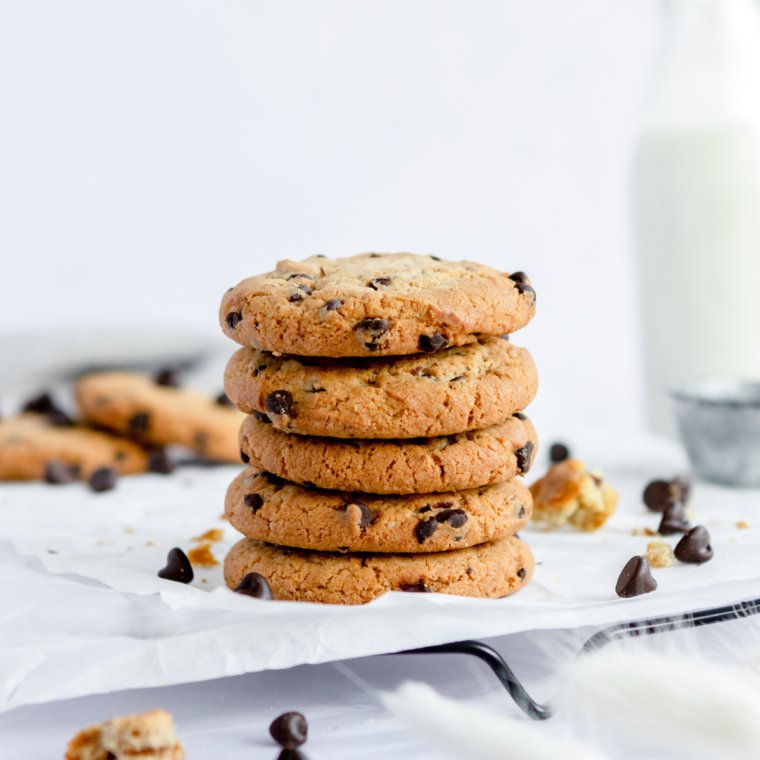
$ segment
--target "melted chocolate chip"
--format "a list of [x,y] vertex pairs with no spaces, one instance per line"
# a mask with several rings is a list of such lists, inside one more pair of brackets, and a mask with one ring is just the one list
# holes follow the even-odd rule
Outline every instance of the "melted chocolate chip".
[[265,414],[257,410],[253,410],[253,415],[256,420],[262,423],[271,424],[270,418]]
[[710,535],[704,526],[695,526],[682,537],[674,549],[675,556],[680,562],[698,564],[706,562],[713,558],[714,554],[713,550],[710,544]]
[[524,568],[520,568],[517,573],[518,577],[520,577],[520,579],[525,579],[525,578],[527,574],[526,570]]
[[225,407],[229,407],[234,408],[235,406],[224,391],[217,396],[215,400],[215,404]]
[[109,467],[101,467],[93,472],[88,481],[91,489],[96,492],[102,492],[112,490],[116,486],[118,475],[116,469]]
[[343,302],[336,298],[333,298],[326,301],[323,308],[327,311],[334,311],[340,308],[343,304]]
[[377,290],[382,287],[387,287],[391,285],[391,278],[386,276],[376,278],[372,279],[366,286]]
[[243,463],[245,464],[249,464],[250,462],[250,457],[241,450],[240,451],[240,457]]
[[129,420],[128,424],[129,430],[133,433],[139,434],[146,433],[150,426],[150,416],[148,412],[141,412],[136,414]]
[[664,512],[668,505],[674,500],[670,482],[662,480],[656,480],[649,483],[644,490],[642,497],[645,504],[651,511],[658,512]]
[[372,510],[365,504],[358,502],[351,502],[341,507],[342,511],[347,512],[348,509],[352,504],[359,508],[360,513],[359,528],[363,529],[369,526],[372,522],[374,516]]
[[167,563],[166,567],[158,571],[158,577],[165,579],[187,584],[193,581],[194,575],[192,567],[186,554],[179,548],[175,547],[168,552],[167,559]]
[[231,329],[235,329],[242,320],[242,307],[239,311],[235,312],[230,312],[226,315],[225,320],[227,324]]
[[390,324],[387,320],[379,318],[366,318],[361,320],[355,325],[354,330],[365,333],[369,340],[365,342],[365,346],[369,351],[374,351],[380,349],[380,339],[390,330]]
[[509,279],[510,279],[516,283],[522,284],[527,281],[527,276],[523,271],[519,271],[509,275]]
[[533,454],[536,446],[529,440],[522,448],[516,450],[515,452],[518,468],[518,470],[522,475],[528,472],[531,466]]
[[171,387],[178,388],[180,385],[177,373],[174,369],[168,368],[158,372],[155,378],[155,383],[160,386]]
[[71,467],[59,460],[51,460],[46,463],[44,474],[44,480],[50,484],[64,484],[72,482],[76,479]]
[[438,524],[436,518],[430,518],[419,523],[416,530],[416,533],[419,543],[422,543],[433,536],[437,529]]
[[296,292],[288,297],[288,301],[291,302],[296,303],[294,302],[299,302],[303,299],[303,295],[300,293]]
[[401,589],[403,592],[418,593],[432,593],[431,589],[429,589],[421,580],[419,583],[402,586]]
[[306,742],[308,737],[308,725],[306,719],[301,713],[295,712],[288,712],[276,718],[270,726],[269,731],[273,739],[282,746],[286,748],[292,748],[300,746]]
[[431,336],[421,335],[419,339],[419,346],[422,351],[430,353],[438,351],[446,347],[449,343],[448,339],[443,334],[436,332]]
[[175,468],[173,461],[169,457],[163,449],[157,449],[150,452],[148,458],[148,471],[153,473],[166,474],[172,473]]
[[234,592],[264,600],[273,600],[274,598],[271,588],[267,580],[262,575],[252,572],[245,575],[239,584],[235,587]]
[[671,501],[666,508],[658,528],[659,535],[671,535],[675,533],[686,533],[691,528],[685,517],[683,505],[679,502]]
[[649,563],[644,557],[636,556],[629,560],[623,569],[616,584],[616,593],[623,598],[630,598],[654,591],[657,587],[657,583],[651,573]]
[[271,393],[265,398],[265,408],[268,413],[279,415],[285,415],[293,417],[292,410],[293,402],[293,398],[290,392],[283,390],[279,390]]
[[261,496],[255,492],[251,494],[246,494],[244,498],[244,502],[245,506],[251,508],[255,514],[259,510],[263,504],[263,500]]
[[522,421],[524,421],[528,420],[528,418],[524,413],[520,412],[515,412],[512,416]]
[[436,515],[436,521],[440,523],[447,522],[451,528],[461,528],[468,520],[468,516],[464,509],[445,509]]
[[570,456],[569,448],[565,444],[559,443],[554,443],[550,449],[550,461],[553,463],[558,463],[567,460]]

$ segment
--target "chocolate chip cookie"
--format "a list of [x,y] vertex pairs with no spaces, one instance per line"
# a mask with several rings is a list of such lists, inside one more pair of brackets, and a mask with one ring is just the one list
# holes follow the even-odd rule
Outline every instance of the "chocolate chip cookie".
[[75,388],[77,401],[84,417],[91,422],[134,438],[140,442],[159,446],[173,444],[185,446],[210,459],[239,463],[238,430],[243,418],[239,411],[195,391],[160,385],[149,376],[136,373],[114,372],[89,375],[79,380]]
[[408,552],[436,552],[464,547],[515,534],[527,524],[532,512],[532,499],[526,486],[517,479],[469,490],[428,494],[376,495],[310,488],[291,483],[256,468],[248,468],[233,481],[227,492],[225,513],[231,525],[247,537],[286,546],[323,551]]
[[535,563],[528,546],[516,537],[510,537],[455,551],[430,554],[356,554],[346,555],[289,549],[246,538],[232,547],[225,560],[225,581],[230,588],[235,588],[246,574],[256,571],[267,580],[276,599],[341,604],[360,604],[368,602],[388,591],[429,592],[471,597],[500,598],[517,592],[531,580]]
[[451,262],[407,253],[389,254],[368,254],[338,259],[315,256],[301,262],[281,261],[275,271],[244,280],[225,294],[220,309],[220,323],[226,335],[242,345],[266,351],[328,357],[398,355],[438,351],[444,348],[472,343],[480,336],[495,336],[516,331],[527,324],[535,313],[536,293],[524,272],[507,274],[473,262]]
[[528,351],[500,338],[487,338],[466,346],[445,349],[434,355],[419,355],[368,360],[311,358],[269,354],[250,348],[239,349],[230,360],[225,373],[225,389],[228,396],[243,412],[255,414],[260,421],[268,421],[285,432],[342,438],[411,438],[449,435],[488,427],[504,421],[530,403],[536,393],[538,382],[535,366]]
[[145,472],[148,460],[148,454],[133,442],[77,425],[66,426],[54,425],[44,414],[26,413],[17,417],[0,420],[0,480],[41,480],[46,477],[52,482],[66,482],[80,478],[86,481],[97,470],[105,467],[114,468],[122,475]]
[[320,488],[359,491],[380,494],[432,493],[451,490],[462,490],[504,481],[528,472],[538,447],[537,437],[532,424],[523,414],[484,429],[453,435],[430,438],[387,440],[356,439],[352,440],[287,434],[251,415],[246,418],[240,430],[240,447],[250,464],[287,480]]

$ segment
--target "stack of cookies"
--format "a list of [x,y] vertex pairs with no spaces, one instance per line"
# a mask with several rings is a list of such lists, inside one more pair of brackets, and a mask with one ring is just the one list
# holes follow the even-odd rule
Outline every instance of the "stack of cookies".
[[529,547],[515,535],[528,522],[533,508],[530,492],[518,477],[528,471],[537,447],[536,431],[522,412],[537,392],[537,374],[529,352],[510,343],[508,334],[526,325],[535,313],[535,293],[524,273],[504,274],[483,265],[405,254],[367,254],[343,259],[313,257],[299,263],[282,261],[274,272],[247,279],[225,294],[219,315],[226,335],[244,346],[230,360],[225,375],[225,391],[233,403],[247,415],[240,430],[241,457],[248,466],[228,488],[225,510],[230,523],[246,537],[232,548],[225,561],[226,584],[235,589],[251,572],[264,577],[276,599],[352,604],[365,603],[390,590],[439,593],[495,598],[512,594],[528,583],[534,567]]

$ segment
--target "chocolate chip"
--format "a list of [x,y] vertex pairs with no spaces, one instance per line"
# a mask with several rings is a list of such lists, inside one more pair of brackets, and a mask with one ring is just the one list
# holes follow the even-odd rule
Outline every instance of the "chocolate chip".
[[451,382],[456,382],[466,378],[466,376],[462,375],[454,377],[452,380],[448,381]]
[[109,467],[101,467],[93,472],[88,481],[91,489],[96,492],[102,492],[112,490],[116,486],[118,475],[116,469]]
[[510,342],[510,334],[506,333],[504,334],[502,334],[498,337],[508,342]]
[[380,256],[380,254],[376,253],[370,253],[369,256],[369,258],[379,258]]
[[623,569],[616,584],[616,593],[623,598],[630,598],[654,591],[657,587],[657,583],[651,573],[649,563],[643,556],[635,556],[629,560]]
[[524,518],[526,514],[526,510],[524,505],[521,505],[520,509],[518,513],[518,518]]
[[433,260],[437,262],[440,262],[441,260],[440,258],[432,255],[429,255],[429,257]]
[[445,509],[437,514],[435,518],[438,523],[447,522],[451,528],[461,528],[468,520],[468,516],[464,509]]
[[300,273],[295,273],[297,274],[292,274],[287,277],[288,282],[289,281],[296,278],[303,278],[308,279],[313,281],[313,277],[310,276],[306,274]]
[[525,283],[527,279],[527,275],[522,271],[518,271],[509,275],[509,279],[510,279],[516,283],[521,283],[519,284]]
[[420,593],[432,593],[431,589],[429,589],[425,584],[421,581],[415,584],[411,584],[402,586],[401,589],[403,592]]
[[267,412],[272,414],[292,416],[292,410],[293,400],[292,396],[288,391],[282,390],[271,392],[265,399],[265,408]]
[[241,450],[240,451],[240,457],[243,463],[245,464],[249,464],[250,462],[250,457]]
[[146,433],[150,426],[150,416],[148,412],[141,412],[136,414],[129,420],[128,425],[131,432],[139,434]]
[[466,572],[469,576],[470,575],[473,573],[473,569],[470,567],[469,566],[466,570]]
[[391,282],[391,278],[386,276],[376,278],[372,279],[366,286],[377,290],[382,287],[386,287],[390,286]]
[[320,388],[316,387],[312,386],[313,387],[307,388],[307,393],[316,393],[327,392],[327,388],[318,387]]
[[45,414],[48,423],[54,426],[65,427],[69,427],[75,425],[75,421],[64,412],[61,409],[53,408]]
[[340,507],[345,513],[352,504],[358,508],[360,512],[359,528],[363,529],[369,526],[372,522],[374,516],[372,510],[365,504],[358,502],[351,502]]
[[520,568],[517,573],[518,577],[520,577],[520,579],[525,579],[525,578],[527,574],[526,570],[524,568]]
[[299,284],[297,287],[301,290],[307,295],[311,296],[313,292],[312,289],[308,285],[304,284]]
[[288,712],[276,718],[270,726],[269,731],[273,739],[282,746],[286,748],[291,748],[301,746],[307,741],[308,735],[308,725],[306,719],[301,713],[295,712]]
[[645,504],[651,511],[658,512],[664,512],[668,505],[674,500],[670,482],[662,480],[656,480],[649,483],[645,488],[642,497]]
[[372,351],[378,350],[380,347],[379,340],[390,330],[390,324],[387,320],[379,318],[366,318],[361,320],[355,325],[354,330],[366,333],[370,340],[365,343],[365,347]]
[[179,548],[175,547],[168,552],[167,559],[167,563],[166,567],[158,571],[158,577],[165,579],[187,584],[193,581],[194,575],[192,567],[186,554]]
[[559,443],[554,443],[550,449],[550,461],[553,463],[558,463],[567,460],[570,456],[569,448],[565,444]]
[[522,421],[524,421],[528,420],[528,418],[524,413],[520,412],[515,412],[512,416]]
[[517,283],[516,286],[517,289],[520,294],[530,293],[533,294],[533,299],[535,304],[536,298],[536,292],[533,287],[527,284],[521,283]]
[[265,414],[254,409],[253,414],[254,418],[258,421],[267,424],[271,424],[270,418]]
[[523,474],[527,473],[531,466],[533,454],[536,446],[529,440],[522,448],[516,450],[515,453],[519,472]]
[[295,748],[283,748],[276,759],[279,760],[308,760],[305,754],[299,750]]
[[172,387],[176,388],[180,386],[180,383],[176,371],[173,369],[167,368],[158,373],[155,378],[155,383],[160,386]]
[[709,561],[715,555],[710,544],[710,535],[704,526],[695,526],[682,537],[674,549],[675,557],[682,562],[687,563],[695,563],[697,564]]
[[44,474],[44,480],[50,484],[63,484],[73,482],[75,478],[71,468],[59,460],[51,460],[46,463]]
[[226,315],[225,320],[227,324],[230,328],[235,329],[242,319],[242,308],[237,312],[231,312]]
[[271,473],[263,473],[267,480],[272,484],[279,490],[286,485],[288,481],[275,475]]
[[176,466],[163,449],[157,449],[150,452],[148,458],[148,471],[153,473],[166,474],[171,474]]
[[666,508],[658,528],[659,535],[671,535],[675,533],[686,533],[691,528],[685,517],[683,505],[679,502],[671,501]]
[[244,498],[244,502],[245,506],[251,508],[255,514],[259,510],[263,504],[263,500],[261,496],[255,492],[251,494],[246,494]]
[[419,523],[416,530],[416,533],[419,543],[422,543],[433,536],[437,529],[438,524],[436,518],[430,518]]
[[262,575],[252,572],[245,575],[239,584],[235,587],[234,592],[264,600],[273,600],[274,596],[267,580]]
[[303,299],[303,295],[300,293],[296,292],[288,297],[288,301],[293,303],[298,302],[299,302]]
[[336,298],[333,298],[326,301],[323,308],[327,311],[334,311],[340,308],[343,304],[343,302]]
[[22,411],[27,412],[31,412],[44,414],[56,407],[55,406],[49,393],[44,393],[39,396],[31,399],[24,405]]
[[235,406],[224,391],[217,396],[215,400],[215,404],[225,407],[229,407],[234,408]]
[[419,339],[419,346],[421,350],[429,353],[438,351],[446,347],[449,343],[448,339],[442,334],[437,332],[430,336],[422,335]]

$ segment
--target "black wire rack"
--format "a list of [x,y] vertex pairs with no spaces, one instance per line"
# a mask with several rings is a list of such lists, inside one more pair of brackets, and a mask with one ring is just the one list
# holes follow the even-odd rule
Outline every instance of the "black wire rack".
[[[579,653],[581,655],[598,650],[611,643],[618,640],[698,627],[752,616],[760,612],[760,598],[728,606],[712,608],[676,616],[670,616],[618,624],[601,629],[585,642]],[[490,646],[474,639],[409,650],[396,654],[465,654],[477,657],[489,666],[520,709],[529,717],[536,720],[549,719],[553,713],[551,706],[538,703],[531,697],[502,656]]]

